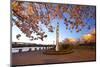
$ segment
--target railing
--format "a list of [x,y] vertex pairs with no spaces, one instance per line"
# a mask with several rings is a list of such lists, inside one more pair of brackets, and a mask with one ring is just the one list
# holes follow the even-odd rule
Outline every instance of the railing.
[[[47,50],[55,47],[53,46],[47,46],[49,45],[46,46],[42,47],[44,46],[40,47],[41,46],[37,47],[26,47],[28,49],[22,48],[24,47],[20,48],[19,47],[15,48],[12,48],[17,50],[18,51],[14,52],[13,51],[12,49],[12,53],[17,53],[26,52],[36,51]],[[32,49],[34,48],[34,50]],[[17,49],[17,48],[18,48],[19,49]]]

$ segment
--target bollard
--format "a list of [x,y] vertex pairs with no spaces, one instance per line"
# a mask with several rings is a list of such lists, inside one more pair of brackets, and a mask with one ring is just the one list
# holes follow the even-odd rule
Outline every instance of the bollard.
[[39,49],[40,52],[41,48],[41,46]]
[[22,51],[22,49],[19,49],[19,53],[23,52]]
[[37,49],[36,47],[34,51],[37,51]]
[[31,52],[31,48],[30,47],[28,52]]

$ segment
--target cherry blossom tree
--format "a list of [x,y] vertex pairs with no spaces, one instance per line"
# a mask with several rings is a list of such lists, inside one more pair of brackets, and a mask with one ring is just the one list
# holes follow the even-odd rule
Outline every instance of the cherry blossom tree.
[[[91,18],[95,19],[96,15],[95,14],[96,10],[95,6],[80,5],[68,4],[63,4],[45,3],[33,2],[17,1],[12,1],[11,7],[12,17],[12,27],[14,23],[21,31],[23,33],[27,36],[25,37],[32,38],[29,40],[37,40],[39,39],[44,40],[42,39],[47,37],[47,34],[42,29],[39,25],[40,22],[45,25],[49,32],[54,32],[54,27],[50,24],[53,23],[49,21],[52,20],[56,18],[63,19],[64,21],[65,26],[66,24],[66,30],[70,30],[72,33],[73,28],[74,30],[75,28],[76,32],[80,32],[82,28],[86,27],[87,25],[87,29],[92,29],[90,28],[92,27],[83,21],[87,18]],[[36,39],[33,35],[32,37],[32,33],[36,33],[35,34],[39,36]],[[15,36],[19,39],[20,36],[21,38],[21,34],[19,34]],[[64,16],[64,14],[69,14],[69,17]],[[94,25],[96,24],[92,24],[90,25]]]

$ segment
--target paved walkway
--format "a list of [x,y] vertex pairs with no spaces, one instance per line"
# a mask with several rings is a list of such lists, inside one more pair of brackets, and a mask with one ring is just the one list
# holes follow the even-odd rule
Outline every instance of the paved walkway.
[[95,54],[96,56],[95,51],[91,50],[85,50],[77,49],[79,50],[74,50],[74,52],[70,54],[60,55],[45,55],[41,52],[43,51],[28,52],[18,53],[12,54],[12,64],[15,65],[20,65],[35,64],[45,64],[48,63],[46,64],[51,63],[58,63],[67,62],[71,62],[86,61],[91,61],[96,60],[95,56],[96,58]]

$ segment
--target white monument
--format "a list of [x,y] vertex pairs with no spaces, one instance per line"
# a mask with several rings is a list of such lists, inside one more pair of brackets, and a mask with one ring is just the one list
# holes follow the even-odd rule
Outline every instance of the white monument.
[[59,23],[57,23],[56,32],[56,49],[55,47],[56,51],[59,51]]

